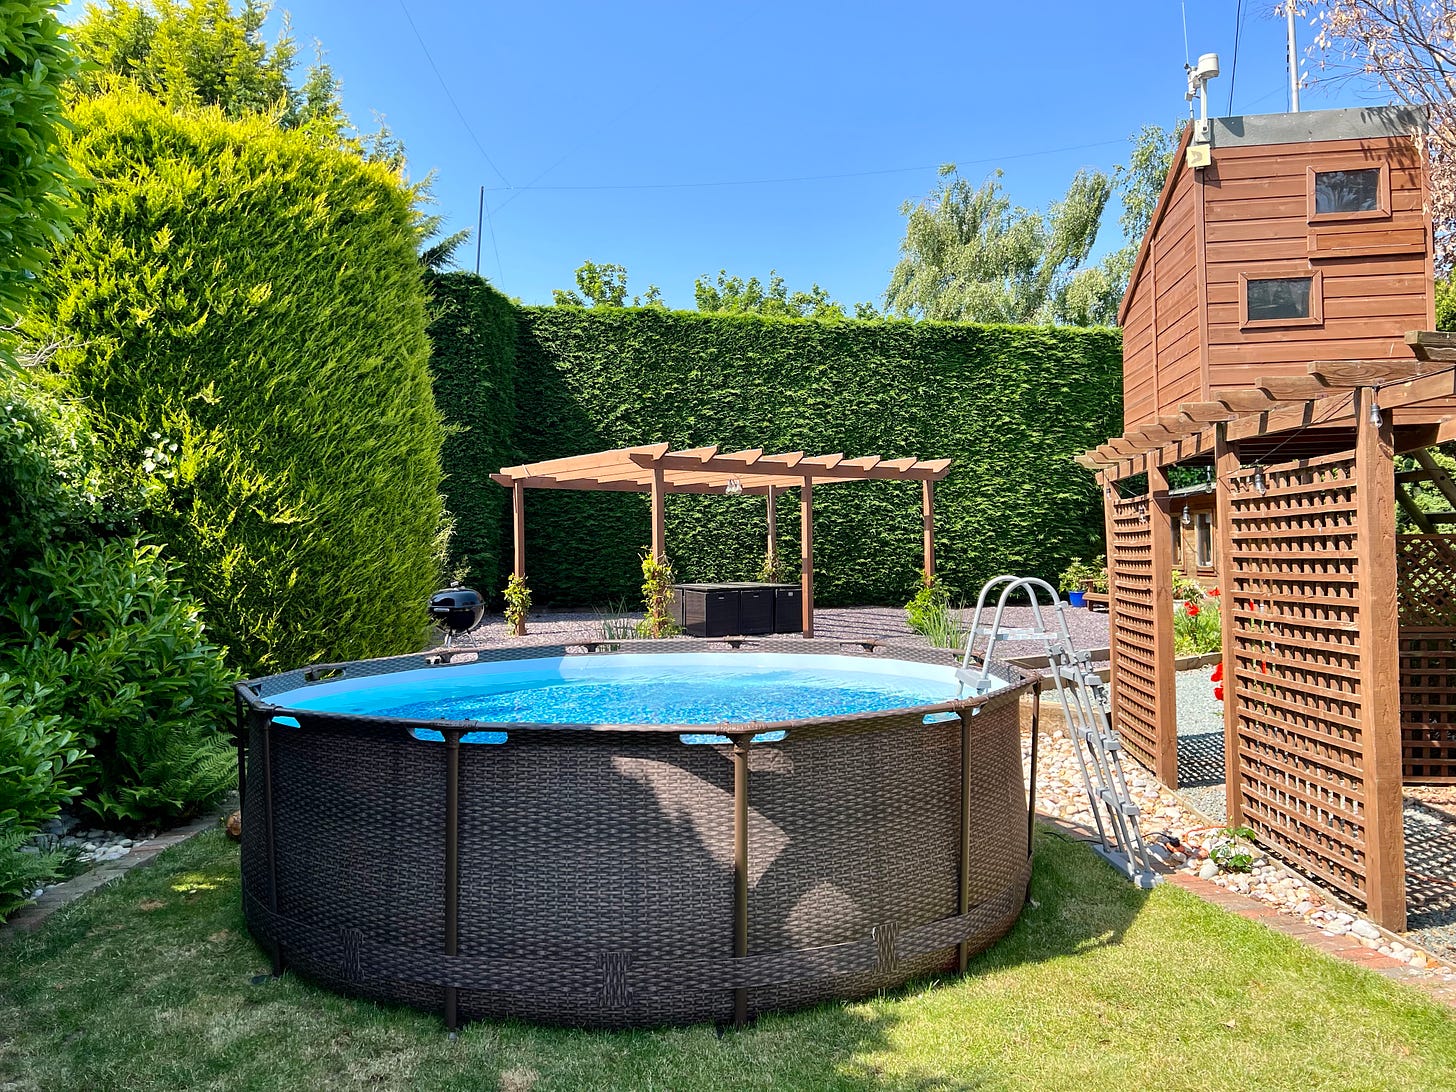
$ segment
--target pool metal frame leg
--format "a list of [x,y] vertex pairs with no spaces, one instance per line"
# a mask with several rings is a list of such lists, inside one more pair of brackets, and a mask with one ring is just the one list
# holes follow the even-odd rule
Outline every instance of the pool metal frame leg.
[[[750,735],[737,734],[731,737],[733,765],[734,809],[734,858],[733,953],[736,958],[748,956],[748,791],[749,769],[748,762]],[[742,1028],[748,1023],[748,990],[741,986],[734,989],[734,1026]]]
[[[459,909],[459,750],[462,731],[454,730],[446,733],[446,778],[444,866],[444,951],[447,956],[457,956],[459,949],[458,937]],[[458,988],[448,984],[444,989],[444,1021],[448,1030],[454,1033],[459,1027]]]

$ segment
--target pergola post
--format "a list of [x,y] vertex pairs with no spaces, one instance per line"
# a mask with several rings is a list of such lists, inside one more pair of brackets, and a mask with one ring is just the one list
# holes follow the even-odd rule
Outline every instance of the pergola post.
[[1171,516],[1168,475],[1165,468],[1150,457],[1147,474],[1148,484],[1147,511],[1149,520],[1153,656],[1155,696],[1156,748],[1153,771],[1161,783],[1176,789],[1178,774],[1174,634],[1174,601],[1171,575],[1173,566]]
[[935,574],[934,523],[933,513],[934,482],[926,479],[922,484],[922,524],[923,532],[924,582],[928,586],[933,582]]
[[812,639],[814,635],[813,570],[812,478],[805,477],[801,489],[800,507],[801,525],[801,598],[802,602],[803,638]]
[[1233,531],[1232,476],[1241,468],[1237,450],[1229,440],[1227,423],[1217,423],[1215,437],[1215,514],[1218,560],[1222,575],[1220,609],[1222,636],[1221,645],[1224,697],[1224,758],[1227,824],[1233,828],[1242,824],[1242,784],[1239,727],[1239,690],[1234,631],[1234,613],[1239,577],[1234,568]]
[[666,488],[664,471],[659,467],[653,467],[650,495],[651,499],[651,552],[654,560],[660,563],[666,559],[665,529],[665,496]]
[[778,549],[776,511],[777,487],[770,484],[767,488],[767,548],[768,568],[771,572],[775,569]]
[[[521,580],[525,580],[525,538],[524,487],[519,481],[512,484],[514,566],[513,571],[515,577]],[[526,635],[525,619],[516,622],[515,635],[519,636]]]
[[1359,622],[1359,701],[1364,797],[1366,902],[1372,917],[1388,930],[1404,930],[1406,923],[1406,904],[1402,800],[1402,746],[1400,720],[1399,637],[1395,536],[1394,445],[1391,413],[1374,410],[1374,389],[1356,388],[1354,403],[1356,430],[1355,464],[1357,609]]

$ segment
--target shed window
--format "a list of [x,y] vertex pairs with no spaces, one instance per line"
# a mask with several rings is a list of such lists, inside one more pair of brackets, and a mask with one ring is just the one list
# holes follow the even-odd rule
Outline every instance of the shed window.
[[1283,277],[1266,279],[1250,279],[1246,281],[1247,304],[1247,317],[1250,322],[1273,320],[1308,319],[1311,315],[1312,277]]
[[1348,170],[1316,171],[1314,182],[1314,211],[1316,215],[1336,215],[1381,211],[1381,167]]
[[1309,271],[1308,266],[1287,265],[1261,270],[1258,275],[1241,274],[1240,322],[1243,328],[1317,325],[1323,322],[1322,285],[1322,270]]
[[1199,512],[1196,516],[1196,546],[1197,564],[1200,569],[1212,568],[1214,564],[1213,530],[1211,513],[1205,512]]

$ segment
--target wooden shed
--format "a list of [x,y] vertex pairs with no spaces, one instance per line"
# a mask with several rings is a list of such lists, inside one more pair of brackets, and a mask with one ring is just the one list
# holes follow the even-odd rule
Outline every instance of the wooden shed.
[[[1437,449],[1456,440],[1456,335],[1434,333],[1433,244],[1421,112],[1399,106],[1211,120],[1186,132],[1134,268],[1123,306],[1125,430],[1080,458],[1098,472],[1106,513],[1113,718],[1125,745],[1168,785],[1179,784],[1185,751],[1178,732],[1172,571],[1176,565],[1220,586],[1224,705],[1222,763],[1228,823],[1247,823],[1265,848],[1398,931],[1406,926],[1407,882],[1451,884],[1420,863],[1407,874],[1402,784],[1456,783],[1456,482]],[[1450,509],[1431,511],[1415,504],[1405,489],[1419,481],[1434,485]]]
[[[1253,388],[1261,376],[1304,376],[1310,362],[1410,357],[1403,338],[1408,330],[1435,328],[1430,220],[1420,142],[1426,119],[1419,109],[1382,107],[1210,119],[1207,143],[1193,142],[1196,124],[1187,128],[1134,267],[1123,303],[1125,429],[1154,423],[1187,402],[1207,402],[1225,392]],[[1432,407],[1403,415],[1409,423]]]

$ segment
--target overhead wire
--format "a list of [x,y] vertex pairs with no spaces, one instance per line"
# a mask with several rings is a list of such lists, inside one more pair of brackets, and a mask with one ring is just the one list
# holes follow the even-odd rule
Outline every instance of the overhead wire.
[[1235,35],[1232,62],[1230,72],[1228,102],[1226,113],[1227,117],[1233,115],[1232,109],[1243,20],[1242,9],[1244,0],[1238,0],[1235,22]]
[[438,83],[470,138],[491,168],[509,188],[511,184],[498,167],[475,132],[448,86],[434,60],[424,39],[413,20],[404,0],[398,0],[398,4]]
[[[938,169],[942,163],[916,166],[823,174],[760,178],[658,183],[567,185],[537,186],[531,183],[518,187],[509,187],[510,196],[495,206],[497,212],[526,191],[549,192],[636,191],[715,188],[785,184],[839,180],[900,174],[920,173]],[[1125,143],[1126,137],[1088,143],[966,160],[956,160],[957,164],[980,165],[1110,146]],[[506,187],[487,187],[487,192],[506,192]]]

